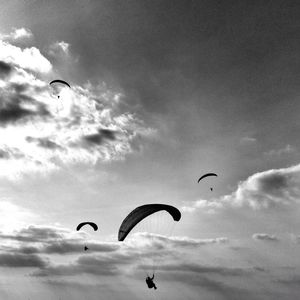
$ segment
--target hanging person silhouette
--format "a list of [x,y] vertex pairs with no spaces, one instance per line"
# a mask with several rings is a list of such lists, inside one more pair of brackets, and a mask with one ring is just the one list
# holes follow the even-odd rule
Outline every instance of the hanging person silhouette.
[[154,277],[154,273],[151,279],[149,276],[147,276],[146,281],[147,284],[149,289],[153,288],[156,289],[157,289],[157,288],[154,282],[153,281]]

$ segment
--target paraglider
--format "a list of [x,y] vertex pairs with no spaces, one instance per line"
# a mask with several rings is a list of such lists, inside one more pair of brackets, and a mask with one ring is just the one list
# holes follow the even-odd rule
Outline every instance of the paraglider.
[[[173,219],[173,221],[178,222],[181,218],[181,214],[179,210],[175,207],[170,205],[162,204],[148,204],[137,207],[123,220],[118,233],[118,241],[124,241],[133,228],[137,226],[141,223],[147,223],[145,219],[158,218],[154,222],[150,222],[150,231],[153,231],[152,225],[158,225],[159,231],[165,226],[164,222],[172,220],[169,216],[165,221],[165,216],[170,215]],[[155,266],[158,263],[155,260],[155,252],[159,250],[156,247],[152,253],[145,252],[148,254],[146,255],[140,255],[146,259],[152,261],[153,272],[152,278],[148,275],[149,273],[145,271],[147,275],[146,279],[146,283],[149,289],[154,288],[156,291],[157,287],[153,281],[154,278]],[[153,240],[156,236],[155,234],[151,234],[147,237]],[[160,224],[156,221],[163,221]],[[149,264],[145,264],[149,269]],[[146,248],[151,247],[151,244]],[[143,247],[141,251],[143,253]]]
[[[57,79],[55,80],[54,80],[49,83],[50,85],[57,84],[62,84],[68,86],[70,88],[71,88],[70,84],[67,82],[63,80]],[[60,98],[59,94],[57,97]]]
[[163,210],[167,212],[172,216],[173,220],[178,222],[180,220],[181,216],[181,215],[180,211],[176,208],[172,206],[163,204],[148,204],[146,205],[140,206],[135,209],[125,218],[120,227],[118,235],[118,240],[120,241],[124,241],[127,236],[132,229],[141,221],[150,215]]
[[[98,228],[97,224],[96,224],[92,222],[83,222],[79,224],[76,229],[78,231],[83,227],[87,225],[91,226],[94,230],[95,231],[99,230],[98,229]],[[89,249],[85,244],[84,249],[84,251],[90,250]]]
[[[207,173],[203,175],[198,179],[198,183],[203,179],[210,176],[216,176],[217,178],[218,175],[214,173]],[[213,191],[213,189],[211,186],[210,190]]]

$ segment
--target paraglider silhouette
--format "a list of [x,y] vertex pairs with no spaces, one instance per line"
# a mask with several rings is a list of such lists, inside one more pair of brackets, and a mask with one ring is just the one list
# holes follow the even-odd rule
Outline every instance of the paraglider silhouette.
[[[97,224],[96,224],[92,222],[83,222],[79,224],[78,225],[76,229],[78,231],[83,227],[87,225],[91,226],[94,230],[95,231],[99,230],[98,229],[98,228]],[[84,251],[90,250],[89,249],[85,244],[84,249]]]
[[[66,81],[58,79],[54,80],[49,83],[51,85],[56,83],[57,85],[57,83],[65,85],[69,87],[70,89],[71,87]],[[60,97],[60,95],[58,95],[58,100]]]
[[[164,204],[147,204],[138,207],[128,214],[128,215],[123,221],[120,227],[118,234],[118,241],[124,241],[133,228],[137,225],[142,221],[152,215],[155,216],[159,216],[159,212],[166,212],[172,217],[174,221],[178,222],[181,218],[181,213],[176,207]],[[146,283],[149,289],[154,288],[156,291],[157,287],[153,281],[154,277],[154,266],[155,264],[153,260],[153,273],[152,277],[149,276],[147,271]]]
[[72,87],[69,85],[70,84],[66,82],[66,81],[58,79],[57,79],[55,80],[54,80],[49,83],[50,85],[54,83],[61,83],[66,85],[70,88]]
[[[213,173],[207,173],[203,175],[198,179],[198,183],[203,179],[210,176],[219,176],[217,174]],[[213,191],[213,189],[214,188],[210,187],[210,190]]]

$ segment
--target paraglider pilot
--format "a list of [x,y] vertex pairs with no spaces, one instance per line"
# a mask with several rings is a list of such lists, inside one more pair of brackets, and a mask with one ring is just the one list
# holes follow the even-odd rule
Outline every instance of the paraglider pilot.
[[149,289],[153,288],[156,289],[157,289],[157,288],[154,282],[153,281],[154,277],[154,273],[153,276],[151,278],[148,276],[147,275],[146,282],[147,284]]

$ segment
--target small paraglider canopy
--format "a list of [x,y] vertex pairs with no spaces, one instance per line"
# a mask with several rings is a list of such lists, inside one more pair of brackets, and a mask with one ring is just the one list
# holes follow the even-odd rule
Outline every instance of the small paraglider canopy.
[[92,227],[94,230],[95,231],[99,230],[98,229],[98,228],[97,224],[96,224],[92,222],[83,222],[79,224],[76,229],[78,231],[84,226],[88,225]]
[[123,221],[120,227],[118,235],[118,240],[120,241],[124,241],[124,240],[132,229],[141,221],[147,217],[155,213],[163,210],[169,213],[172,217],[174,221],[179,221],[181,218],[181,214],[179,210],[175,207],[169,205],[161,204],[148,204],[146,205],[140,206],[134,209]]
[[70,84],[66,82],[66,81],[58,79],[57,79],[52,81],[51,80],[50,85],[56,83],[60,83],[66,85],[70,88],[72,87],[69,85]]
[[211,176],[219,176],[217,174],[213,173],[207,173],[205,174],[198,179],[198,183],[204,178]]

